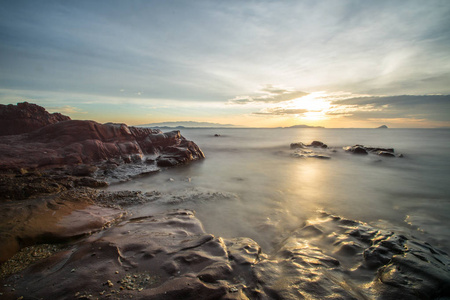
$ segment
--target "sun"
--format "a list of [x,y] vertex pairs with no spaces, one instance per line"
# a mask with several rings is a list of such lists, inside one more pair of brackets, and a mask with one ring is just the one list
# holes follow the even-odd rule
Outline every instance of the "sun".
[[320,120],[327,119],[327,113],[332,107],[331,101],[327,100],[327,95],[323,92],[314,92],[307,95],[293,100],[286,104],[286,108],[293,109],[305,110],[305,112],[301,114],[301,119],[308,120]]

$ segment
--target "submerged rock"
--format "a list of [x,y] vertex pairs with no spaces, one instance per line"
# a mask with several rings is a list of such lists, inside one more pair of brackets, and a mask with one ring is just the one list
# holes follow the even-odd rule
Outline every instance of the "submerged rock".
[[[324,159],[328,159],[332,158],[328,155],[329,151],[328,146],[322,142],[318,141],[313,141],[311,144],[307,145],[301,142],[296,143],[292,143],[290,144],[290,148],[295,150],[295,152],[291,154],[291,156],[301,158],[313,158]],[[307,148],[320,148],[317,153]]]
[[299,143],[291,143],[290,146],[291,149],[299,149],[306,148],[306,145],[301,142],[297,142]]
[[[268,256],[253,239],[243,237],[225,239],[206,233],[200,222],[190,210],[171,210],[165,212],[123,220],[113,227],[105,228],[63,248],[59,252],[32,265],[20,273],[5,278],[0,285],[0,293],[8,299],[27,298],[105,298],[126,299],[130,298],[151,299],[355,299],[409,299],[438,298],[448,295],[450,284],[450,259],[444,252],[413,238],[378,229],[363,223],[338,217],[325,213],[288,234],[281,241]],[[139,199],[146,196],[137,192],[122,193],[123,201],[128,197]]]
[[325,148],[329,147],[327,145],[320,141],[314,141],[309,145],[307,146],[310,147],[316,147]]
[[305,148],[309,147],[320,148],[328,148],[328,146],[322,142],[320,141],[313,141],[311,144],[307,145],[301,142],[295,143],[291,143],[290,148],[292,149]]
[[344,147],[344,149],[345,151],[350,152],[353,154],[363,155],[367,155],[368,153],[366,149],[363,146],[357,145],[353,146]]
[[[371,147],[360,145],[356,145],[352,146],[348,146],[343,148],[346,152],[349,152],[353,154],[361,154],[365,155],[370,153],[385,157],[396,157],[395,152],[393,148],[372,147]],[[397,156],[400,157],[404,157],[401,154]]]
[[293,157],[304,158],[311,158],[324,159],[328,159],[332,158],[330,156],[308,150],[297,149],[292,155]]

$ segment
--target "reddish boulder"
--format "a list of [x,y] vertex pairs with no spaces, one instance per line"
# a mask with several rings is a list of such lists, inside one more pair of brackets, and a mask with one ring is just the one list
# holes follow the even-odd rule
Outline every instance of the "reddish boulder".
[[[112,123],[102,124],[92,121],[70,120],[56,122],[27,133],[16,135],[6,135],[0,137],[0,169],[4,170],[24,168],[50,168],[83,164],[93,164],[119,158],[123,162],[133,162],[140,161],[144,155],[159,155],[173,159],[172,165],[183,163],[193,160],[204,158],[204,154],[196,144],[187,140],[177,131],[166,133],[148,128],[129,127],[124,124],[116,124]],[[33,104],[19,104],[19,106],[29,106],[38,111],[42,110],[50,116],[43,108]],[[25,115],[30,120],[34,120],[31,116]],[[7,119],[12,120],[11,115]]]
[[35,104],[31,104],[27,102],[23,102],[16,105],[4,105],[0,104],[0,136],[5,135],[12,135],[30,132],[50,124],[53,124],[58,122],[70,120],[70,117],[57,113],[50,114],[42,107]]

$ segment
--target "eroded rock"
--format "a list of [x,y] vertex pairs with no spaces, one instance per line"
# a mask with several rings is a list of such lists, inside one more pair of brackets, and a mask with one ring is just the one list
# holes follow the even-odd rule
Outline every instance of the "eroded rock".
[[7,135],[15,135],[30,132],[50,124],[53,124],[58,122],[70,120],[70,117],[57,113],[50,114],[42,107],[35,104],[31,104],[27,102],[23,102],[16,105],[6,105],[0,104],[0,136]]
[[7,297],[26,297],[44,298],[77,297],[92,298],[101,297],[151,299],[288,299],[308,298],[313,299],[410,299],[437,298],[448,295],[450,279],[449,270],[450,259],[446,254],[430,245],[396,233],[380,230],[363,223],[334,216],[325,213],[307,223],[284,238],[270,255],[265,254],[256,242],[248,238],[223,239],[206,233],[198,220],[190,210],[175,210],[126,220],[115,226],[94,234],[10,277],[3,281],[0,290]]

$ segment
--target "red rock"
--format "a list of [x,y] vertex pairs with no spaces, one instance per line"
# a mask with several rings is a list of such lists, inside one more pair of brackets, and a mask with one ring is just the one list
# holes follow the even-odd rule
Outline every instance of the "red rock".
[[20,134],[30,132],[47,125],[56,123],[58,122],[70,120],[70,117],[57,113],[50,114],[42,107],[35,104],[31,104],[27,102],[23,102],[16,105],[0,105],[0,136],[5,135],[9,135]]
[[[177,131],[166,133],[148,128],[129,127],[124,124],[115,124],[111,123],[101,124],[94,121],[67,120],[53,123],[24,134],[16,135],[6,135],[0,137],[0,169],[37,168],[51,168],[71,165],[96,163],[106,161],[110,159],[120,159],[131,162],[135,161],[137,157],[141,158],[145,155],[156,154],[164,155],[168,151],[168,156],[176,162],[172,165],[186,162],[197,159],[204,158],[204,154],[195,143],[188,141]],[[42,113],[43,108],[32,104],[25,104],[36,110]],[[28,120],[33,120],[27,114]]]

